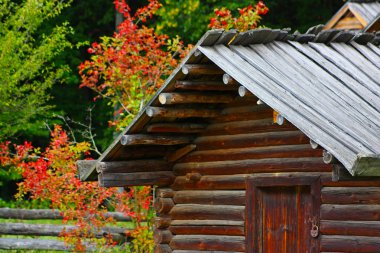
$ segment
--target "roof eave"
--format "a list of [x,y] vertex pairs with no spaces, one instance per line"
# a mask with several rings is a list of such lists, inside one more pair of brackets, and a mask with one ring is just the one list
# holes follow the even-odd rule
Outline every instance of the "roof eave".
[[114,152],[122,147],[120,143],[122,136],[126,134],[131,132],[140,122],[144,121],[143,119],[146,114],[146,109],[150,106],[157,102],[159,94],[171,88],[174,82],[174,80],[178,79],[178,75],[182,74],[181,70],[184,64],[188,62],[190,58],[194,57],[194,54],[198,47],[202,45],[206,45],[205,46],[214,44],[219,38],[225,30],[211,30],[207,31],[190,52],[182,61],[176,69],[172,73],[162,86],[140,112],[135,116],[133,120],[128,126],[108,147],[97,160],[92,161],[92,163],[86,163],[84,159],[77,162],[78,171],[81,181],[94,181],[95,178],[97,178],[96,164],[104,161],[110,158]]

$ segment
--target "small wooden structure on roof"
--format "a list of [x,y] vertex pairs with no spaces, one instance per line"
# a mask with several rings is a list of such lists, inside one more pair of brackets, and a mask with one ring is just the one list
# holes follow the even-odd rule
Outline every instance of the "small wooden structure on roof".
[[331,30],[301,35],[290,34],[282,30],[259,29],[242,33],[216,30],[207,32],[146,107],[96,162],[78,162],[83,181],[97,177],[101,185],[106,187],[144,185],[157,185],[155,207],[157,211],[154,236],[157,252],[190,253],[217,252],[297,253],[336,252],[380,252],[380,140],[380,38],[372,34]]
[[369,32],[380,31],[380,2],[377,0],[349,0],[326,24],[324,29],[356,30]]

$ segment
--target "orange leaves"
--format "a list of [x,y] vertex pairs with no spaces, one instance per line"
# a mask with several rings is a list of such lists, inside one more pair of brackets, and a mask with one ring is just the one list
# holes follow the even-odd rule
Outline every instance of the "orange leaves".
[[261,0],[254,6],[250,5],[250,6],[240,9],[239,8],[239,12],[240,16],[236,17],[232,17],[231,11],[224,7],[220,9],[215,9],[215,16],[210,19],[209,27],[213,29],[223,29],[227,30],[232,29],[236,29],[241,32],[244,31],[257,28],[262,15],[266,15],[269,10]]
[[178,64],[178,56],[182,57],[185,51],[182,42],[177,38],[170,41],[166,35],[155,33],[154,29],[141,25],[140,21],[144,22],[154,14],[162,4],[155,0],[150,0],[148,5],[137,10],[135,15],[131,16],[129,7],[124,0],[115,0],[116,8],[123,13],[126,18],[120,25],[117,32],[111,37],[102,37],[99,43],[94,42],[89,50],[91,58],[80,65],[79,70],[82,79],[80,87],[87,87],[95,91],[100,99],[100,97],[109,99],[109,105],[115,108],[121,108],[115,119],[114,124],[120,130],[127,125],[131,118],[138,113],[142,106],[163,83],[166,78]]
[[[49,146],[41,152],[33,147],[31,143],[26,142],[22,145],[13,145],[12,147],[10,142],[0,143],[0,165],[17,168],[22,175],[23,181],[19,183],[18,193],[17,196],[20,197],[27,195],[34,199],[46,200],[51,202],[51,208],[62,210],[62,214],[64,218],[64,222],[74,221],[78,228],[76,230],[64,231],[65,241],[74,245],[77,251],[83,251],[84,247],[82,244],[83,238],[90,238],[94,232],[112,221],[112,218],[105,217],[104,212],[106,211],[105,202],[110,206],[114,205],[125,211],[126,215],[129,215],[130,208],[123,206],[127,204],[130,196],[125,192],[119,192],[115,189],[100,188],[96,182],[81,182],[77,176],[77,169],[75,163],[79,158],[83,157],[90,147],[88,143],[72,143],[67,134],[60,126],[56,126],[51,134],[51,138]],[[108,238],[104,238],[109,244],[114,243]],[[124,200],[116,204],[112,200]]]

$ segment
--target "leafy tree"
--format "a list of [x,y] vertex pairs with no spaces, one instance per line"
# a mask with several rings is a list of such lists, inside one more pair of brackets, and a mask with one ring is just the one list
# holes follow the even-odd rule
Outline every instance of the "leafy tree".
[[[172,37],[178,35],[187,43],[195,43],[209,29],[207,25],[212,17],[215,9],[220,9],[223,7],[232,11],[233,16],[238,15],[238,8],[251,5],[255,5],[255,1],[249,0],[232,1],[226,0],[184,0],[180,1],[174,0],[162,0],[163,7],[157,13],[158,17],[155,23],[158,32],[164,33]],[[291,0],[287,1],[271,0],[264,0],[265,3],[271,11],[268,14],[262,22],[262,25],[273,28],[282,28],[287,27],[304,32],[310,27],[318,24],[325,23],[339,8],[343,4],[343,0]]]
[[72,1],[48,0],[26,0],[17,2],[8,0],[2,0],[0,7],[0,68],[2,72],[0,76],[0,139],[18,134],[22,131],[36,126],[40,117],[47,117],[51,108],[47,103],[50,98],[49,92],[54,83],[61,82],[64,75],[68,67],[53,61],[64,49],[72,46],[66,37],[73,32],[66,22],[56,26],[48,31],[40,33],[42,26],[48,21],[60,14],[63,9],[69,5]]
[[[18,184],[18,199],[28,195],[31,199],[50,203],[50,208],[60,210],[65,223],[71,222],[77,225],[77,229],[62,232],[65,242],[75,246],[75,251],[81,252],[85,250],[84,241],[89,242],[89,238],[100,247],[114,244],[111,238],[106,237],[99,240],[93,238],[93,234],[106,225],[116,223],[113,219],[105,216],[105,212],[111,208],[122,212],[131,217],[136,227],[134,231],[126,233],[134,237],[131,245],[131,252],[151,252],[153,247],[152,236],[148,229],[149,224],[141,224],[145,220],[149,220],[153,212],[151,206],[152,197],[147,192],[148,188],[137,188],[127,192],[112,188],[105,188],[99,187],[97,182],[81,182],[77,177],[77,169],[75,161],[83,157],[88,157],[88,152],[91,148],[89,143],[84,142],[76,143],[71,141],[68,135],[58,124],[51,132],[51,138],[49,146],[42,150],[34,147],[28,141],[21,145],[13,145],[9,142],[0,143],[0,167],[6,167],[19,173],[24,180]],[[148,231],[143,233],[140,231]],[[137,248],[137,251],[132,250]]]
[[231,11],[225,7],[223,7],[220,9],[215,9],[215,17],[211,18],[210,21],[209,27],[213,29],[223,29],[227,30],[231,29],[235,29],[241,32],[244,31],[257,28],[260,20],[261,20],[261,15],[266,15],[269,10],[261,0],[254,6],[250,5],[250,6],[239,9],[239,17],[233,17]]
[[114,120],[109,122],[110,126],[116,126],[117,130],[123,129],[141,109],[151,96],[163,83],[172,70],[177,66],[178,62],[177,55],[183,57],[186,52],[178,38],[171,39],[166,35],[156,33],[153,28],[149,28],[143,24],[160,8],[160,3],[155,0],[150,0],[148,5],[138,9],[134,15],[131,15],[131,10],[125,1],[115,1],[116,7],[124,16],[124,20],[120,25],[117,32],[111,37],[101,37],[101,41],[92,43],[92,47],[87,50],[92,55],[90,60],[86,61],[78,67],[82,80],[81,87],[87,87],[97,93],[95,100],[101,98],[108,99],[110,107],[117,108]]

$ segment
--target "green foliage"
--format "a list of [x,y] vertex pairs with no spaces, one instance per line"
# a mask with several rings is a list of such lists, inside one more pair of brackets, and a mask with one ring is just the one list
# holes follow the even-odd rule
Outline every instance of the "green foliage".
[[207,30],[209,29],[207,25],[210,23],[210,19],[214,14],[214,9],[225,7],[231,10],[235,10],[234,16],[236,16],[238,7],[241,8],[255,3],[254,1],[244,0],[239,1],[215,0],[209,0],[205,1],[197,0],[185,0],[181,1],[173,0],[162,0],[162,5],[157,14],[159,17],[156,23],[156,27],[157,31],[167,34],[171,37],[178,35],[187,43],[196,43]]
[[[207,26],[210,22],[210,18],[214,15],[214,9],[221,9],[222,7],[237,12],[237,9],[257,3],[257,1],[243,0],[239,1],[215,0],[184,0],[180,1],[174,0],[162,0],[163,7],[158,12],[158,18],[156,23],[157,31],[162,33],[167,34],[171,37],[178,35],[187,43],[196,43],[205,32],[209,29]],[[265,0],[264,3],[268,6],[270,11],[261,22],[262,25],[273,28],[279,28],[290,27],[294,30],[299,30],[304,33],[310,27],[319,24],[326,23],[329,19],[339,8],[343,4],[343,0],[291,0],[287,1],[271,0]],[[233,12],[232,15],[235,16],[238,14]]]
[[69,48],[73,45],[67,40],[67,36],[73,32],[71,27],[65,22],[52,28],[52,29],[40,34],[41,27],[49,20],[60,14],[62,10],[69,5],[71,1],[47,0],[25,0],[18,3],[8,0],[0,0],[0,17],[2,22],[0,24],[0,68],[2,72],[0,79],[0,138],[9,137],[29,128],[37,122],[39,117],[46,117],[51,106],[45,104],[50,98],[49,92],[54,83],[59,83],[67,70],[67,66],[55,63],[54,60],[65,48]]

